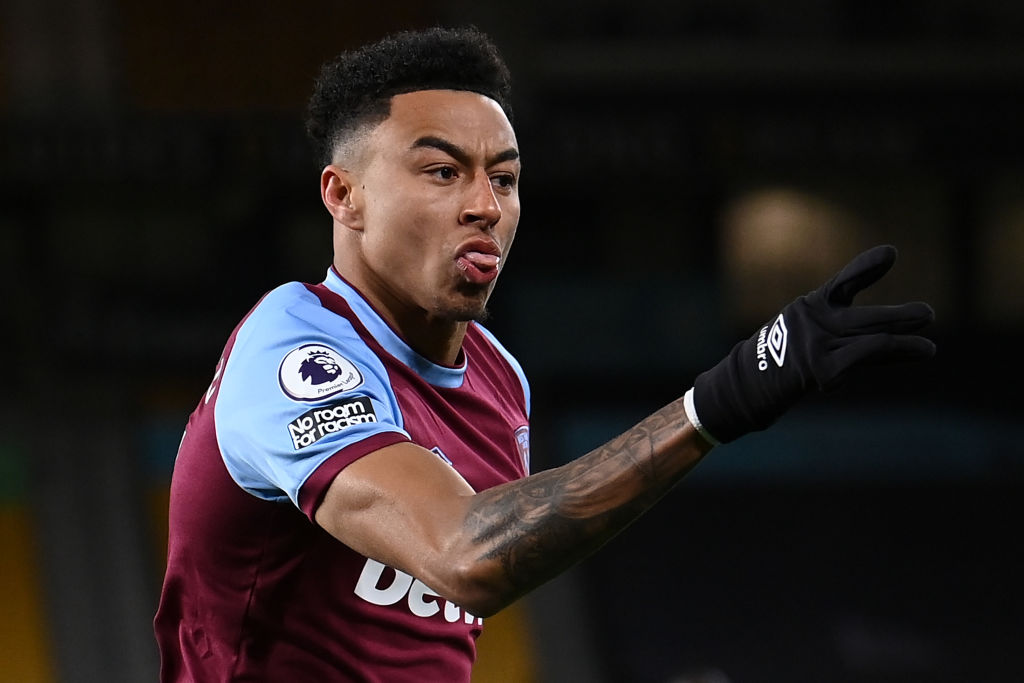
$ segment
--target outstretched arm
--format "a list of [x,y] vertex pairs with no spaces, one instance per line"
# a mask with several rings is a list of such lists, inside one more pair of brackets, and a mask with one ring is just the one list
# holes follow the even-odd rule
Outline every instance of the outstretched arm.
[[480,616],[492,614],[593,552],[643,513],[688,472],[712,447],[687,423],[681,399],[662,408],[620,436],[571,463],[475,494],[459,475],[430,452],[410,443],[397,444],[367,455],[346,468],[335,478],[315,516],[318,523],[351,548],[417,577],[441,595]]
[[856,368],[865,364],[929,358],[936,351],[933,342],[915,333],[933,320],[933,309],[921,302],[887,306],[853,306],[854,295],[883,276],[895,262],[896,249],[884,245],[862,253],[820,288],[795,300],[745,342],[739,342],[719,364],[698,376],[692,389],[617,438],[570,464],[477,493],[452,469],[421,447],[406,442],[383,448],[349,465],[335,478],[315,516],[320,525],[355,550],[419,578],[439,594],[481,616],[490,615],[591,553],[628,525],[677,483],[711,448],[711,444],[730,441],[771,424],[810,390],[833,390]]

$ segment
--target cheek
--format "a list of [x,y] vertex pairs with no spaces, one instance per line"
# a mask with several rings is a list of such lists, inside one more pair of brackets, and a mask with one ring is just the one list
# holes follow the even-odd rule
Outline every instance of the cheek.
[[511,250],[516,234],[516,230],[514,226],[502,239],[503,248],[503,252],[502,254],[503,258],[507,257]]
[[403,201],[400,191],[389,194],[384,194],[366,207],[366,216],[365,237],[373,246],[374,250],[396,251],[413,242],[418,241],[418,219],[415,202]]
[[516,235],[520,215],[518,202],[514,206],[504,209],[502,219],[496,228],[500,233],[500,239],[503,246],[503,253],[507,256]]
[[368,250],[373,252],[373,257],[379,267],[392,269],[397,277],[397,270],[404,270],[407,276],[413,277],[423,271],[422,265],[436,262],[444,250],[444,231],[432,217],[424,212],[422,207],[407,206],[409,207],[394,207],[395,211],[380,215],[372,228],[368,224],[365,236]]

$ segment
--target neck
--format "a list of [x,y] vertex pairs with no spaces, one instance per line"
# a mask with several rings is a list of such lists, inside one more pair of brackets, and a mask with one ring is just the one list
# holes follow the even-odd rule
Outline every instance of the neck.
[[464,339],[469,323],[436,316],[417,306],[411,306],[390,294],[387,289],[374,286],[358,277],[358,273],[347,272],[335,262],[335,268],[371,305],[386,323],[419,355],[439,365],[452,366],[457,364]]
[[468,322],[458,322],[446,320],[436,320],[424,319],[424,311],[416,311],[409,315],[392,315],[390,311],[386,313],[381,311],[386,321],[418,354],[439,365],[454,366],[458,362],[463,340],[468,326]]

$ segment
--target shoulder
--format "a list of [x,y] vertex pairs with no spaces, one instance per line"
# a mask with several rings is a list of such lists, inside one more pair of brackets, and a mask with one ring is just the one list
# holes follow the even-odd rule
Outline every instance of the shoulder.
[[318,298],[303,282],[289,282],[276,287],[265,294],[250,311],[239,327],[252,329],[270,323],[274,324],[274,329],[289,329],[302,326],[315,320],[322,306]]
[[473,322],[470,327],[470,336],[474,332],[478,334],[484,344],[492,348],[516,370],[518,374],[523,374],[523,370],[521,365],[514,355],[499,341],[495,334],[478,322]]
[[388,385],[387,374],[379,357],[349,318],[324,307],[317,295],[301,283],[292,282],[271,290],[254,307],[239,326],[233,346],[227,357],[224,373],[224,393],[249,406],[257,396],[275,396],[280,392],[285,399],[301,403],[316,402],[358,387],[371,377],[377,378],[379,384]]
[[[264,499],[291,498],[297,505],[302,484],[325,460],[357,443],[377,444],[374,438],[407,438],[388,372],[382,362],[348,317],[324,307],[315,292],[300,283],[288,283],[267,293],[240,324],[234,345],[228,352],[213,411],[217,444],[230,475],[242,488]],[[347,449],[348,457],[360,450]]]
[[524,370],[517,358],[505,347],[491,331],[478,322],[474,322],[470,326],[467,338],[472,341],[475,337],[483,348],[490,349],[492,353],[506,364],[512,374],[521,386],[526,413],[529,414],[531,401],[530,386]]
[[288,351],[284,347],[293,343],[329,342],[359,352],[366,350],[366,344],[348,316],[324,307],[320,299],[305,283],[289,282],[267,292],[253,308],[239,326],[235,349],[255,350],[262,349],[275,352]]

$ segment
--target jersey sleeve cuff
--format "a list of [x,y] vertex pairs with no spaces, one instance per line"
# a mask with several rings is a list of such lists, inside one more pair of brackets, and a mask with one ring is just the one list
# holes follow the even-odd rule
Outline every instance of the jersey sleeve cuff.
[[298,497],[299,508],[313,522],[316,510],[322,502],[330,485],[339,472],[353,462],[370,453],[390,445],[411,440],[404,433],[389,431],[379,433],[352,444],[338,451],[326,460],[309,476],[300,489]]

